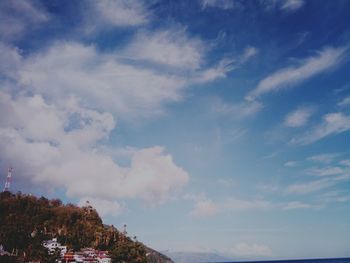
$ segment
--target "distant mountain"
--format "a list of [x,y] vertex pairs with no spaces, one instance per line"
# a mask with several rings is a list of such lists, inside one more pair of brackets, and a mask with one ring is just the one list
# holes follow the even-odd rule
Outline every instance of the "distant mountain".
[[172,258],[175,263],[199,263],[220,262],[229,262],[233,260],[230,258],[225,257],[215,253],[210,253],[190,252],[162,252],[165,254],[171,258]]

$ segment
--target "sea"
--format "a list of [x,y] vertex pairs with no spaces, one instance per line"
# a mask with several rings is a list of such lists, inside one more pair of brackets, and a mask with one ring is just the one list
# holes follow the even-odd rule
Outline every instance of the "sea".
[[[306,259],[286,260],[282,260],[262,261],[237,261],[223,262],[219,262],[222,263],[350,263],[350,258],[328,258],[326,259]],[[216,263],[214,262],[209,262],[212,263]]]

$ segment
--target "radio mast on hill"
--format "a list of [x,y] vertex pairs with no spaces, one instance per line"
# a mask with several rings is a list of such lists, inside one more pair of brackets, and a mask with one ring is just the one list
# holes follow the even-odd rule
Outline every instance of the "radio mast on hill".
[[4,191],[9,191],[11,182],[13,168],[11,166],[9,169],[8,167],[8,171],[6,180],[4,188],[4,190],[2,191],[6,192]]

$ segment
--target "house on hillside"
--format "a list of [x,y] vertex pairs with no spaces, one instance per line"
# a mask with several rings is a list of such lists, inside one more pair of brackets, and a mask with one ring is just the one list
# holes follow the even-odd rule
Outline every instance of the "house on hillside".
[[109,252],[105,251],[96,250],[92,248],[85,248],[78,252],[68,252],[63,255],[57,262],[60,263],[64,263],[68,262],[73,263],[73,262],[78,263],[111,263],[112,261],[110,257],[109,258],[108,253]]
[[45,241],[43,242],[43,246],[48,249],[50,254],[53,254],[57,249],[60,250],[60,253],[62,257],[66,252],[67,254],[67,248],[66,246],[62,246],[58,241],[57,243],[57,238],[53,238],[52,240]]

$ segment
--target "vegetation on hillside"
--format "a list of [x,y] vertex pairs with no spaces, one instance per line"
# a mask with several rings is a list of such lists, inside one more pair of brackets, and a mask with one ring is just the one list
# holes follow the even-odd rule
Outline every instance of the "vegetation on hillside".
[[6,251],[13,252],[19,255],[15,258],[20,262],[36,261],[47,262],[54,262],[58,255],[49,255],[47,250],[42,245],[43,241],[56,237],[60,243],[67,245],[69,249],[76,251],[86,247],[91,247],[97,249],[110,251],[110,255],[114,262],[142,263],[145,262],[172,262],[160,254],[155,257],[146,258],[146,251],[150,250],[139,242],[131,240],[130,238],[125,236],[114,227],[103,225],[102,221],[96,211],[90,206],[86,206],[81,208],[71,204],[64,205],[59,199],[48,199],[44,197],[37,198],[36,196],[20,194],[22,193],[13,194],[9,192],[2,192],[0,195],[0,242],[4,247]]

